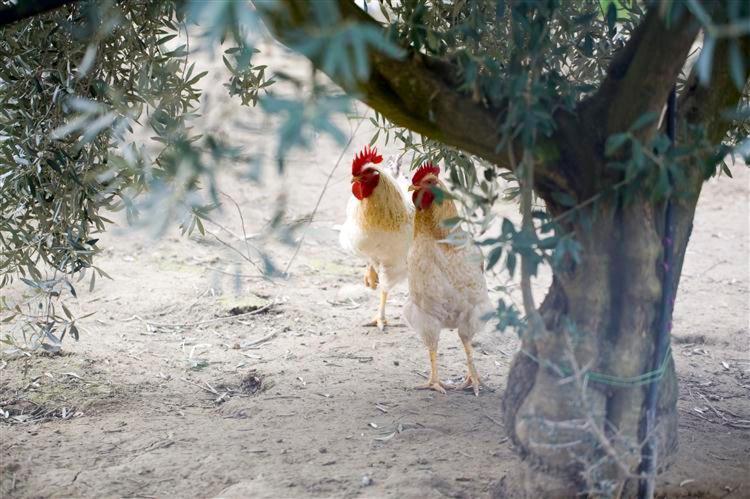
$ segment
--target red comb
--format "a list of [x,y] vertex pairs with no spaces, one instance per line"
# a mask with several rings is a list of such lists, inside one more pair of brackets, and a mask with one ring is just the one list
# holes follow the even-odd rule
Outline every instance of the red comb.
[[357,176],[361,174],[363,167],[369,163],[373,163],[376,164],[382,161],[382,156],[377,154],[377,150],[366,145],[359,154],[355,155],[354,159],[352,162],[352,176]]
[[428,161],[423,164],[416,171],[412,179],[412,185],[418,185],[426,176],[431,174],[435,176],[438,176],[440,172],[440,168],[432,163]]

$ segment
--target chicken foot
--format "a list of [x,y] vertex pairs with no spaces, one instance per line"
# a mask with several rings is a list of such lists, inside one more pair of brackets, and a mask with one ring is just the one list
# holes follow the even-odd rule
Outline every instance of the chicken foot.
[[368,287],[372,289],[377,289],[379,282],[379,277],[376,269],[374,265],[368,264],[365,269],[364,278],[364,284]]
[[415,389],[426,390],[434,390],[443,394],[446,394],[446,389],[450,388],[449,386],[439,380],[438,376],[437,361],[437,350],[430,349],[429,352],[431,368],[431,373],[427,383],[423,385],[418,385]]
[[480,379],[473,362],[473,350],[470,339],[461,337],[461,339],[466,353],[468,372],[463,383],[455,387],[456,390],[463,390],[469,388],[473,390],[475,396],[479,396]]
[[385,309],[387,298],[388,293],[381,289],[380,298],[380,302],[379,306],[378,311],[373,320],[364,325],[368,327],[377,326],[380,331],[384,330],[387,323],[385,316]]

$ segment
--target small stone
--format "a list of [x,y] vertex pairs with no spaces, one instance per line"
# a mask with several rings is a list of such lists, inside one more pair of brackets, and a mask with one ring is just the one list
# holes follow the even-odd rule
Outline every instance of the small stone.
[[371,486],[373,483],[373,481],[369,476],[365,475],[363,477],[362,475],[361,483],[362,487],[364,487]]
[[398,360],[394,360],[393,362],[394,366],[399,366],[400,364]]
[[327,453],[327,449],[323,447],[318,449],[321,454],[325,454]]

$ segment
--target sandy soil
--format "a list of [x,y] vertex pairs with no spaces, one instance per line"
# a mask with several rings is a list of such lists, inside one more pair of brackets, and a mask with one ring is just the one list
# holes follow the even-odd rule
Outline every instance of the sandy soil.
[[[353,150],[369,140],[373,130],[362,126],[340,168],[335,172],[287,279],[258,279],[256,270],[213,236],[185,238],[171,232],[158,240],[130,230],[112,231],[102,237],[105,250],[97,263],[115,279],[100,280],[92,293],[79,286],[79,300],[69,302],[75,314],[96,313],[83,321],[81,342],[65,341],[64,356],[3,357],[0,363],[0,407],[12,414],[35,414],[27,420],[0,417],[0,497],[86,496],[162,497],[487,497],[497,481],[518,464],[501,424],[500,403],[511,358],[518,345],[514,334],[487,330],[477,337],[477,366],[487,385],[478,398],[468,393],[440,394],[413,390],[428,371],[427,353],[416,334],[398,319],[406,289],[396,292],[389,311],[393,324],[385,333],[358,325],[372,317],[377,297],[361,284],[361,264],[338,248],[336,226],[342,221],[349,187],[347,165]],[[660,480],[660,490],[672,497],[750,497],[749,237],[749,171],[737,166],[734,180],[723,177],[707,183],[700,205],[675,312],[674,353],[680,379],[680,450],[675,464]],[[286,193],[288,221],[307,219],[342,148],[321,138],[311,152],[295,154],[283,179],[274,178],[270,160],[262,186],[225,177],[221,188],[240,205],[251,244],[259,243],[279,192]],[[455,332],[443,332],[440,364],[443,377],[458,380],[464,372],[463,352]],[[242,252],[242,222],[230,203],[209,230]],[[282,269],[295,248],[266,240],[264,244]],[[260,123],[254,131],[235,131],[249,144],[262,144],[269,138]],[[21,299],[22,287],[7,290],[11,299]],[[515,217],[515,206],[503,206],[501,212]],[[491,284],[506,282],[507,276],[492,275]],[[542,297],[545,278],[535,290]],[[291,69],[300,61],[286,60]]]

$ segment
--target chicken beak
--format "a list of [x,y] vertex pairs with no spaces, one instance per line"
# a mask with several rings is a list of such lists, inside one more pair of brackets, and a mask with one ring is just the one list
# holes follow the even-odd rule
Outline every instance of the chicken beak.
[[360,179],[360,177],[356,176],[351,178],[351,182],[352,184],[359,181]]
[[415,191],[419,189],[419,187],[414,185],[410,185],[407,190],[410,192]]

